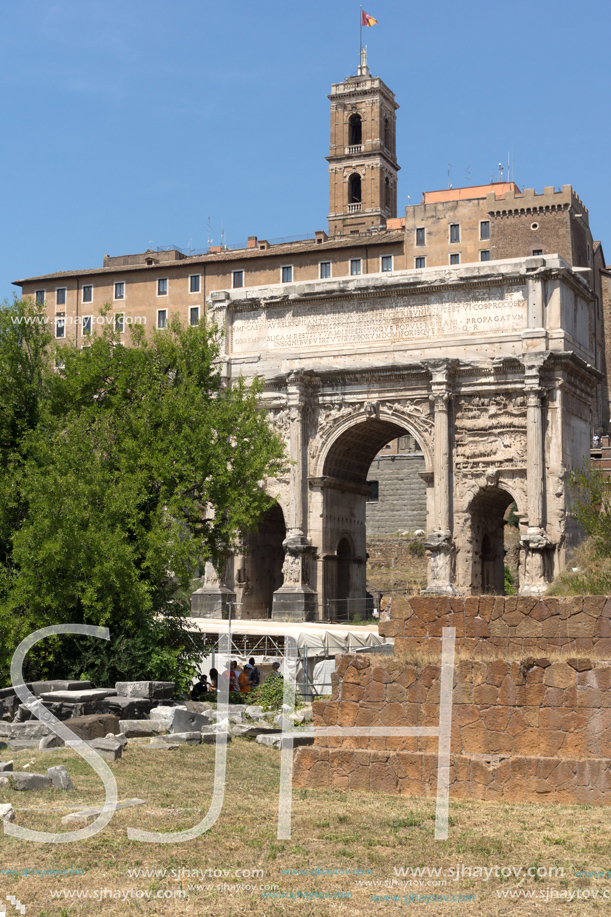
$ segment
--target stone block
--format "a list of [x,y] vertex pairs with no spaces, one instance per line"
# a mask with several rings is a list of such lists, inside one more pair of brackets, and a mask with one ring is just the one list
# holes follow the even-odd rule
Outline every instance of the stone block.
[[13,771],[13,760],[6,762],[0,762],[0,773],[5,773]]
[[281,734],[273,735],[261,734],[256,737],[256,743],[269,747],[281,748],[281,741],[282,737]]
[[[158,742],[164,744],[170,743],[196,745],[200,744],[202,740],[202,733],[198,731],[188,731],[181,733],[173,733],[166,735],[151,737],[150,741],[151,743]],[[233,728],[241,729],[242,727],[238,726]]]
[[10,724],[10,731],[9,735],[11,740],[36,740],[36,745],[42,737],[49,735],[51,731],[47,725],[37,720],[32,720],[27,722]]
[[122,696],[133,698],[139,698],[155,700],[171,700],[174,694],[175,686],[173,682],[150,681],[143,681],[141,682],[120,682],[115,684],[115,693]]
[[211,745],[214,744],[229,744],[232,740],[231,735],[225,732],[218,732],[209,734],[205,733],[201,733],[201,744]]
[[113,762],[122,756],[124,745],[113,736],[110,737],[96,738],[87,743],[106,760]]
[[98,689],[93,689],[69,691],[63,691],[43,692],[40,696],[41,700],[54,702],[56,703],[65,702],[73,704],[79,704],[91,703],[103,700],[118,693],[115,689],[100,688]]
[[62,765],[58,765],[47,769],[47,774],[51,779],[52,785],[57,789],[64,791],[72,791],[74,788],[73,784],[66,768]]
[[0,820],[5,821],[13,822],[15,819],[15,814],[12,805],[8,804],[0,804]]
[[54,734],[50,734],[40,739],[38,747],[40,751],[44,751],[51,748],[56,748],[65,746],[64,740],[60,737]]
[[109,733],[117,734],[120,730],[119,724],[120,720],[114,714],[93,714],[79,717],[74,717],[64,721],[65,725],[74,732],[77,737],[87,741],[97,738],[103,738]]
[[9,776],[9,781],[12,788],[19,791],[36,791],[50,788],[52,784],[51,778],[47,775],[27,772],[14,772]]
[[175,707],[173,716],[170,723],[169,730],[170,734],[192,732],[199,732],[203,726],[211,724],[212,719],[209,715],[195,713]]
[[[70,825],[87,824],[97,818],[104,810],[103,805],[82,810],[78,812],[73,812],[63,817],[61,820],[62,825]],[[143,799],[135,798],[116,803],[115,811],[123,810],[128,808],[146,804]]]
[[166,734],[166,728],[158,722],[151,720],[120,720],[118,731],[124,734],[127,738],[148,737],[158,735]]

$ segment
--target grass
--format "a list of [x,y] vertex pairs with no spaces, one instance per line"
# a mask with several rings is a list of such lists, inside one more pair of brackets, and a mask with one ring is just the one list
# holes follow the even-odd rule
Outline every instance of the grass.
[[[93,838],[80,843],[41,845],[1,836],[0,869],[83,869],[85,875],[13,877],[0,873],[0,902],[12,893],[24,903],[27,917],[115,917],[169,915],[229,917],[247,912],[264,917],[286,914],[304,917],[347,917],[354,914],[394,914],[406,907],[371,901],[372,889],[355,884],[359,881],[390,882],[373,889],[373,893],[475,894],[475,902],[428,903],[426,914],[465,917],[568,913],[578,915],[605,912],[590,900],[575,900],[569,905],[499,899],[495,891],[517,885],[524,889],[603,888],[611,886],[609,880],[574,876],[573,871],[611,869],[611,829],[607,809],[592,807],[552,807],[450,801],[449,841],[434,842],[435,799],[395,797],[376,793],[296,789],[293,795],[291,839],[277,839],[280,752],[237,738],[228,748],[228,773],[224,805],[218,821],[208,833],[188,843],[176,845],[141,844],[127,839],[126,827],[168,832],[189,828],[205,816],[210,802],[214,764],[213,747],[183,747],[171,752],[155,752],[131,745],[113,768],[121,800],[139,795],[147,805],[117,812],[109,826]],[[101,804],[104,792],[94,772],[70,750],[43,753],[14,753],[15,770],[31,762],[31,769],[43,773],[51,764],[65,763],[77,788],[74,793],[0,791],[0,802],[12,802],[21,826],[57,832],[68,806]],[[393,867],[453,867],[459,863],[474,866],[564,867],[564,877],[512,880],[493,876],[487,881],[467,877],[443,886],[404,886]],[[104,899],[104,903],[84,899],[52,900],[50,892],[60,889],[87,891],[106,889],[159,893],[183,888],[186,899]],[[262,898],[262,891],[239,890],[239,884],[274,885],[284,894],[352,894],[352,899]],[[285,874],[283,870],[373,870],[366,876]],[[175,876],[130,877],[128,869],[175,869]],[[227,869],[230,875],[221,878],[188,876],[184,870]],[[263,869],[263,877],[243,878],[235,876],[235,870]],[[225,883],[230,888],[204,890],[203,885]]]

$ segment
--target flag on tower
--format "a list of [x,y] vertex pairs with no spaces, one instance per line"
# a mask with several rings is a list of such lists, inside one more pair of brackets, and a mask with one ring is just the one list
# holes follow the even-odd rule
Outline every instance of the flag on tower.
[[362,25],[370,27],[374,25],[378,24],[378,22],[375,18],[368,14],[364,11],[362,11],[362,16],[361,23]]

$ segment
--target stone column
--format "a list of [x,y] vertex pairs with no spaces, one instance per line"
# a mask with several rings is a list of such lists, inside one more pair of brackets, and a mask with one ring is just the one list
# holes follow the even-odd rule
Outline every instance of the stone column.
[[438,594],[456,594],[452,582],[453,549],[452,540],[452,491],[453,483],[450,427],[452,412],[451,374],[454,361],[441,361],[432,365],[432,392],[430,399],[434,409],[434,480],[434,526],[427,536],[424,546],[429,560],[427,593]]
[[550,564],[554,547],[546,535],[545,502],[546,478],[545,470],[543,398],[544,390],[541,385],[540,373],[546,356],[542,355],[537,360],[525,363],[525,388],[527,400],[527,505],[526,531],[521,537],[523,557],[523,575],[520,587],[520,593],[530,595],[538,595],[545,592],[551,578]]
[[307,507],[308,489],[307,466],[307,437],[304,430],[305,409],[312,381],[311,375],[303,372],[292,372],[287,379],[287,399],[290,423],[289,437],[290,469],[287,536],[283,544],[285,555],[283,567],[283,584],[273,595],[272,620],[293,620],[298,621],[311,620],[316,616],[317,602],[317,593],[310,585],[312,555],[316,553],[307,536]]

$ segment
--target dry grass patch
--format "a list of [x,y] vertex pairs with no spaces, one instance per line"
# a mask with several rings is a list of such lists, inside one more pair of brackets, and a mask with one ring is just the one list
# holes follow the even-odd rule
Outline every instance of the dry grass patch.
[[[606,809],[579,807],[538,807],[457,801],[450,804],[450,834],[448,842],[434,842],[435,800],[333,791],[296,789],[293,798],[291,839],[277,840],[277,825],[280,752],[238,738],[229,746],[226,794],[220,818],[207,834],[179,846],[143,844],[127,840],[126,827],[169,832],[191,827],[205,816],[211,799],[215,750],[205,745],[155,753],[133,745],[113,767],[121,799],[139,796],[147,805],[117,812],[110,825],[91,840],[74,844],[38,845],[2,836],[1,869],[83,869],[85,875],[16,877],[0,873],[1,900],[13,893],[26,905],[26,917],[165,915],[233,917],[244,912],[270,917],[281,914],[323,917],[402,912],[415,904],[372,901],[372,896],[416,894],[475,895],[475,901],[428,902],[425,914],[470,917],[540,913],[595,914],[595,903],[575,900],[570,906],[499,899],[496,891],[517,887],[527,890],[611,887],[611,880],[574,877],[573,870],[611,869],[611,828]],[[12,802],[20,825],[56,832],[68,806],[101,804],[104,794],[96,775],[73,752],[61,750],[43,755],[24,753],[14,754],[16,769],[33,760],[32,770],[43,773],[51,764],[65,763],[77,788],[74,793],[0,791],[0,802]],[[411,880],[395,876],[394,867],[449,868],[459,863],[474,866],[563,867],[564,877],[512,880],[502,878],[420,879],[414,881],[445,881],[445,885],[400,885]],[[185,891],[185,899],[51,899],[53,890],[91,892],[104,888],[149,893]],[[284,898],[264,898],[265,890],[239,888],[247,884],[273,886]],[[130,876],[128,870],[166,868],[166,876]],[[198,877],[193,870],[228,870],[226,877]],[[264,876],[245,878],[236,875],[236,870],[263,870]],[[312,873],[316,870],[357,870],[357,875]],[[356,882],[380,882],[379,886],[363,886]],[[320,897],[324,895],[353,895],[349,898]],[[222,883],[230,888],[204,888]]]

